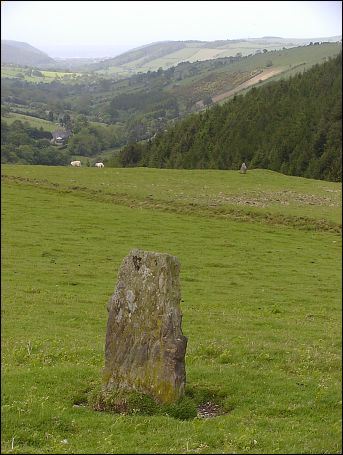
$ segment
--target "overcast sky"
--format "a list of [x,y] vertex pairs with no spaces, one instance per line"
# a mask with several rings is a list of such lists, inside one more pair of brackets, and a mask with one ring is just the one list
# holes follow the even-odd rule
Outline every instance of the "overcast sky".
[[200,40],[209,41],[221,39],[256,38],[264,36],[275,36],[287,38],[308,38],[336,36],[342,34],[342,1],[336,1],[22,1],[6,0],[1,3],[1,38],[26,42],[46,52],[53,57],[95,57],[112,56],[136,47],[158,41],[173,40]]

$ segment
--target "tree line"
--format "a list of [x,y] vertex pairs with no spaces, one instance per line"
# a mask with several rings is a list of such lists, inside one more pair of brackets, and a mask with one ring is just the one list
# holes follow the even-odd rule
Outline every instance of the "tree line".
[[69,161],[70,157],[68,152],[64,149],[58,149],[50,144],[50,140],[52,137],[51,133],[35,128],[30,127],[28,123],[16,120],[9,126],[5,121],[1,121],[1,163],[33,164],[38,165],[66,165]]
[[342,167],[342,53],[335,57],[316,65],[307,71],[297,74],[289,79],[272,82],[257,88],[253,88],[245,95],[236,96],[222,106],[216,105],[199,114],[192,114],[164,132],[158,133],[154,139],[141,143],[130,143],[121,150],[118,163],[123,166],[142,166],[164,168],[185,168],[238,169],[243,161],[251,168],[266,168],[286,174],[333,181],[341,181]]
[[123,135],[120,129],[112,125],[105,126],[89,123],[86,117],[80,116],[75,120],[71,120],[69,116],[64,116],[63,121],[63,126],[72,133],[66,145],[62,147],[51,144],[52,134],[42,129],[31,127],[28,122],[23,122],[16,119],[10,126],[5,120],[1,120],[1,163],[8,163],[56,165],[63,165],[68,164],[73,155],[89,157],[94,157],[104,150],[117,147],[123,145]]

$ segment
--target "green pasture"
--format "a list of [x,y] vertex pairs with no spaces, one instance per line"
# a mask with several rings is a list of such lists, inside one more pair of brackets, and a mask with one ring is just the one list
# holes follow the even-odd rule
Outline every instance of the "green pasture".
[[115,74],[119,76],[126,77],[128,77],[134,73],[134,72],[124,67],[118,66],[112,66],[106,69],[94,71],[97,73],[107,76],[105,75],[111,75]]
[[47,71],[43,70],[41,71],[44,77],[44,78],[48,78],[53,79],[57,77],[66,78],[74,78],[80,76],[82,76],[82,73],[69,72],[55,71]]
[[[322,198],[328,195],[334,202],[341,189],[340,184],[289,177],[267,171],[253,170],[244,175],[230,171],[191,171],[140,169],[108,169],[2,165],[2,453],[155,453],[295,453],[341,453],[341,236],[327,229],[319,221],[338,224],[338,207],[322,204]],[[181,261],[183,332],[188,338],[186,360],[187,390],[213,390],[225,395],[226,414],[210,419],[198,418],[183,420],[161,415],[126,415],[93,411],[83,401],[99,381],[104,363],[104,350],[107,316],[106,305],[115,287],[121,261],[133,247],[176,255]],[[268,216],[264,219],[224,217],[229,207],[218,199],[220,193],[245,197],[252,192],[277,194],[284,190],[314,197],[312,211],[306,211],[318,228],[299,229],[293,224],[274,224]],[[299,216],[296,200],[287,206],[280,203],[279,210],[290,220]],[[213,211],[208,203],[214,197],[223,213]],[[276,214],[276,207],[259,207],[260,212]]]
[[140,71],[157,71],[160,67],[167,68],[178,65],[180,62],[187,61],[191,62],[195,61],[193,57],[198,54],[201,48],[191,47],[188,47],[175,51],[165,56],[157,58],[146,63],[142,65],[142,61],[144,61],[144,58],[131,62],[125,66],[132,68],[138,67]]
[[[305,63],[307,69],[314,64],[323,62],[323,59],[337,55],[342,49],[342,43],[324,43],[319,45],[294,47],[286,49],[272,49],[270,44],[261,45],[256,43],[240,43],[239,46],[235,43],[222,48],[218,48],[218,54],[215,58],[220,58],[234,56],[240,51],[243,55],[255,54],[257,49],[266,49],[270,52],[253,55],[247,59],[243,59],[216,69],[216,72],[226,72],[251,71],[259,67],[264,68],[267,61],[272,60],[274,67],[293,67],[301,63]],[[129,63],[119,67],[112,67],[107,70],[97,71],[100,73],[124,73],[128,67],[133,71],[141,71],[156,70],[161,67],[166,68],[176,65],[182,61],[188,61],[192,62],[201,59],[201,52],[204,53],[206,49],[192,47],[188,47],[169,54],[163,57],[149,61],[145,65],[141,66],[141,59]],[[205,75],[202,73],[195,78],[200,78]],[[181,83],[184,81],[188,82],[188,78],[177,83]],[[212,60],[213,56],[207,59]]]
[[263,49],[267,49],[268,51],[272,51],[281,49],[282,45],[276,46],[278,45],[246,42],[246,43],[233,44],[228,46],[223,47],[223,51],[220,55],[220,57],[236,56],[237,53],[240,53],[245,56],[250,54],[254,54],[258,50],[263,51]]
[[69,81],[77,78],[83,74],[81,73],[76,73],[57,71],[51,71],[39,70],[43,76],[28,75],[29,68],[20,67],[16,67],[12,65],[1,65],[1,77],[14,78],[20,78],[29,82],[39,83],[40,82],[49,83],[57,79],[63,81]]
[[61,191],[76,191],[87,197],[138,207],[223,218],[240,218],[279,224],[301,225],[309,229],[314,228],[331,227],[335,230],[341,226],[341,207],[342,187],[341,183],[323,181],[283,175],[273,171],[258,169],[249,170],[244,176],[237,171],[205,170],[185,170],[138,168],[118,168],[90,169],[86,167],[88,157],[78,157],[84,167],[76,169],[72,168],[31,166],[2,166],[2,173],[5,178],[13,179],[33,185],[39,185],[49,188],[57,188]]
[[[42,129],[50,132],[58,130],[65,130],[60,124],[43,119],[23,114],[11,112],[1,117],[1,120],[11,125],[14,121],[19,120],[23,122],[28,122],[31,127],[40,128],[44,128]],[[106,126],[107,124],[100,122],[89,121],[89,124],[97,126]]]
[[50,132],[58,130],[62,129],[61,128],[60,126],[53,122],[47,121],[47,120],[22,114],[16,113],[10,113],[5,116],[1,116],[1,121],[5,121],[9,125],[13,123],[14,121],[19,120],[23,122],[28,122],[31,127],[38,128],[43,128],[43,130],[50,131]]
[[235,66],[239,66],[242,70],[251,70],[259,66],[264,67],[266,61],[271,60],[273,63],[273,67],[288,67],[290,68],[301,63],[304,63],[311,66],[317,63],[323,63],[323,59],[326,58],[333,57],[339,53],[342,48],[342,44],[336,43],[330,43],[328,44],[322,44],[318,46],[311,46],[297,47],[280,51],[276,50],[272,52],[268,52],[267,54],[257,54],[248,59],[243,60],[239,62],[232,63],[231,69],[235,71]]
[[277,50],[263,54],[263,53],[254,55],[249,58],[234,62],[221,68],[217,69],[217,72],[225,71],[223,72],[251,71],[257,68],[264,68],[267,61],[271,60],[273,64],[273,67],[282,67],[290,69],[297,65],[304,64],[309,68],[311,66],[317,63],[323,63],[324,59],[336,56],[341,50],[343,46],[339,43],[328,43],[330,44],[325,44],[293,48],[281,50]]
[[[173,52],[172,52],[165,57],[166,60],[169,60],[173,62],[175,61],[179,62],[183,60],[187,60],[193,56],[191,55],[193,55],[198,52],[199,48],[195,47],[186,47]],[[156,58],[155,63],[157,60]]]

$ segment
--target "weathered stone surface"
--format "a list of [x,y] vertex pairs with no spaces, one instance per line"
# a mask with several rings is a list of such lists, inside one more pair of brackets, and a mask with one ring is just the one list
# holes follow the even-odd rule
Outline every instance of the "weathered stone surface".
[[175,401],[184,394],[186,377],[185,370],[185,357],[187,338],[182,335],[180,302],[181,296],[179,275],[180,265],[176,257],[166,254],[151,252],[135,249],[123,260],[118,276],[117,286],[108,305],[109,313],[106,338],[104,378],[105,389],[137,390],[151,395],[162,403],[170,403]]

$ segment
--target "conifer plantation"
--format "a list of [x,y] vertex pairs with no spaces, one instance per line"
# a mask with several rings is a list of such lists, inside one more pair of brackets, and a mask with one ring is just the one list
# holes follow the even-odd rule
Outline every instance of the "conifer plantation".
[[213,169],[238,169],[243,161],[251,168],[264,168],[290,175],[333,181],[341,181],[342,167],[342,140],[341,133],[342,111],[342,53],[330,59],[288,79],[272,82],[257,88],[253,88],[245,95],[238,95],[225,104],[213,106],[199,114],[193,114],[167,131],[144,143],[132,143],[122,149],[119,159],[123,167],[140,166],[160,168]]

